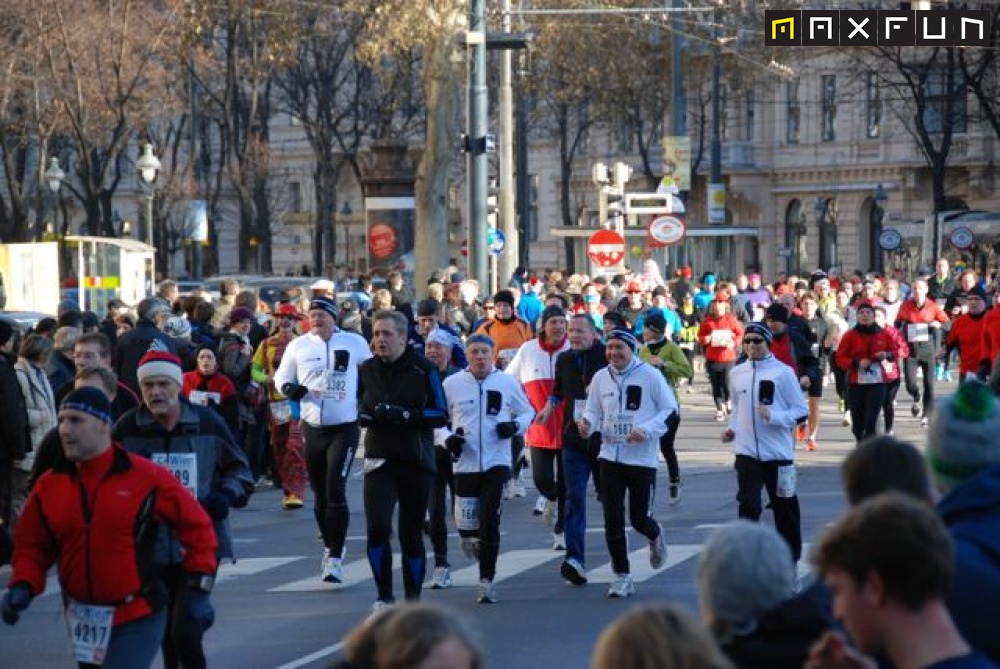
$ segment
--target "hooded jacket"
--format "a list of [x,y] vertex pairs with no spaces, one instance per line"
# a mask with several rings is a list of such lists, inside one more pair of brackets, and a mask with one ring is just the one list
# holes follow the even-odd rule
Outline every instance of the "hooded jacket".
[[996,662],[1000,662],[1000,608],[996,605],[1000,600],[1000,465],[992,465],[980,471],[950,491],[937,505],[937,512],[948,528],[954,544],[955,560],[951,593],[946,603],[962,635],[971,646]]
[[[769,354],[766,358],[759,360],[748,359],[734,367],[730,376],[730,393],[732,400],[732,412],[729,418],[729,427],[735,435],[732,445],[734,455],[743,455],[759,461],[776,461],[790,463],[794,460],[794,440],[792,427],[808,418],[808,408],[795,373],[790,367]],[[770,407],[770,419],[766,422],[757,412],[761,380],[774,383],[774,400]]]
[[450,376],[443,383],[451,426],[449,435],[461,428],[465,441],[460,459],[453,465],[453,471],[457,474],[484,472],[494,467],[511,467],[511,438],[501,439],[496,433],[497,424],[514,420],[518,425],[517,434],[523,435],[530,425],[535,412],[519,383],[508,375],[495,368],[481,381],[466,369]]

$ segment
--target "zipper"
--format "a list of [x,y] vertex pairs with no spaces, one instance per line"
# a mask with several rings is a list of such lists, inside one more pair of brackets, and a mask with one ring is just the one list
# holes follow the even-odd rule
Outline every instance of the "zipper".
[[479,400],[478,404],[479,410],[479,471],[483,472],[483,448],[484,444],[483,437],[483,425],[484,421],[483,410],[483,382],[476,379],[479,393]]
[[99,492],[107,474],[100,479],[95,487],[94,496],[94,505],[92,506],[89,499],[82,479],[78,478],[81,500],[81,507],[85,522],[85,564],[88,598],[90,602],[95,602],[92,563],[93,565],[92,546],[92,524],[93,514]]

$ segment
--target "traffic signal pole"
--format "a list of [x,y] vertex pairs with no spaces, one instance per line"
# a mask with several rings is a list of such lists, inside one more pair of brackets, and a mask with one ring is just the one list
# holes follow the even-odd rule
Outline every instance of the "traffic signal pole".
[[488,165],[486,147],[488,103],[487,92],[485,0],[471,0],[467,43],[469,58],[468,134],[468,172],[469,236],[469,260],[470,276],[479,282],[480,291],[484,293],[490,285],[487,267],[487,221]]

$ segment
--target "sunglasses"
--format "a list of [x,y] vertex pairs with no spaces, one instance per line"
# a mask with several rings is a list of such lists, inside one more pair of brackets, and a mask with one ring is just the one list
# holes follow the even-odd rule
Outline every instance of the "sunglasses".
[[759,337],[747,337],[743,339],[743,344],[752,344],[756,345],[764,342],[764,339]]

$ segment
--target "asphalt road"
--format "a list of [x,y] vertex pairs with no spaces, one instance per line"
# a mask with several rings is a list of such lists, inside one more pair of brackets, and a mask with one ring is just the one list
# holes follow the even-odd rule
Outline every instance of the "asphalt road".
[[[478,631],[487,655],[487,666],[496,668],[545,669],[554,666],[586,668],[595,639],[603,627],[634,604],[672,599],[696,614],[698,608],[694,580],[697,554],[713,527],[736,518],[735,482],[730,451],[717,440],[722,426],[714,421],[705,383],[699,379],[695,394],[682,396],[683,418],[677,443],[684,481],[682,503],[674,508],[667,505],[665,466],[661,468],[654,514],[666,529],[669,549],[668,565],[657,573],[649,569],[646,542],[632,532],[632,564],[639,591],[631,600],[609,600],[605,594],[612,573],[603,538],[602,516],[597,501],[591,497],[588,513],[587,560],[591,584],[578,588],[566,584],[557,573],[562,554],[551,550],[551,530],[530,513],[536,496],[529,483],[528,497],[504,503],[498,576],[499,604],[476,604],[477,567],[463,557],[453,537],[450,556],[456,584],[446,591],[424,590],[424,600],[449,606]],[[319,578],[321,548],[310,509],[282,511],[279,491],[260,488],[248,507],[232,515],[239,561],[222,566],[214,597],[218,622],[205,638],[210,667],[323,667],[336,658],[343,636],[367,616],[376,593],[364,555],[364,520],[362,510],[360,468],[357,464],[349,488],[351,523],[347,545],[347,576],[345,586],[324,585]],[[818,451],[797,451],[804,540],[811,543],[845,507],[839,481],[839,463],[854,444],[848,428],[841,426],[834,399],[824,398]],[[15,628],[0,625],[0,667],[72,667],[71,653],[53,577],[48,592],[37,599]],[[921,429],[909,415],[909,399],[900,394],[896,435],[922,445]],[[395,571],[397,594],[401,599],[401,575]],[[798,568],[803,575],[809,570],[805,558]],[[10,568],[3,569],[0,578],[6,581]],[[772,522],[767,512],[762,522]]]

